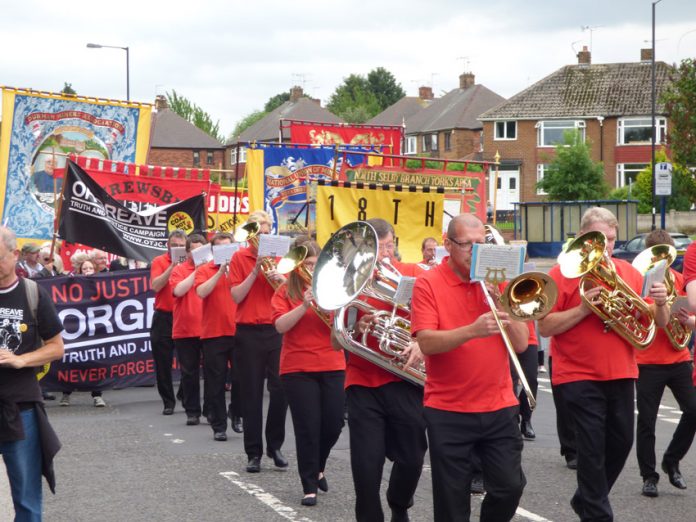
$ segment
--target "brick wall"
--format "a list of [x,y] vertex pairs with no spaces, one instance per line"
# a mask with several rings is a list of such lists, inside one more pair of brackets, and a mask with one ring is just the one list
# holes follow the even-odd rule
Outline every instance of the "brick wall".
[[[423,135],[417,135],[417,155],[430,155],[430,157],[444,159],[462,159],[473,153],[479,152],[481,148],[480,141],[481,130],[459,129],[438,132],[438,151],[423,151]],[[450,150],[445,150],[445,135],[450,133]],[[430,137],[430,133],[424,135]]]
[[213,150],[213,165],[207,163],[207,149],[198,149],[200,154],[200,165],[196,166],[193,163],[193,149],[178,149],[156,148],[150,148],[147,162],[152,165],[157,165],[187,168],[204,168],[219,169],[223,163],[223,150]]

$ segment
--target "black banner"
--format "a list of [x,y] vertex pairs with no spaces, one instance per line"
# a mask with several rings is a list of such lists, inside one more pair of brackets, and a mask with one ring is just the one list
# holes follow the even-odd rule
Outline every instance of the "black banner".
[[173,229],[182,229],[188,234],[195,230],[204,231],[206,227],[205,210],[205,199],[202,194],[168,205],[140,212],[133,211],[112,197],[76,163],[68,160],[63,192],[63,199],[60,211],[59,234],[62,239],[72,243],[80,243],[128,258],[149,261],[166,251],[167,236]]
[[47,391],[89,391],[155,384],[155,370],[151,352],[150,329],[154,307],[154,294],[149,285],[149,270],[141,269],[86,276],[45,278],[35,280],[49,293],[55,305],[64,327],[63,337],[65,348],[63,359],[52,363],[48,372],[40,381]]

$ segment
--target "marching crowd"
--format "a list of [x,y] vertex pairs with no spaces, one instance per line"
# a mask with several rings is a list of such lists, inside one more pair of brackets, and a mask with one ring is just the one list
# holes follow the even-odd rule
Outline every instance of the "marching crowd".
[[[372,350],[378,350],[377,327],[384,313],[402,316],[413,339],[403,355],[412,367],[425,362],[426,376],[421,387],[362,357],[343,351],[329,315],[317,307],[311,277],[322,248],[308,236],[295,239],[306,255],[289,274],[265,265],[253,236],[227,262],[196,265],[190,252],[208,242],[204,235],[172,231],[168,248],[185,247],[187,260],[175,263],[169,251],[151,261],[151,286],[155,293],[151,338],[157,385],[165,415],[172,415],[178,397],[186,412],[186,425],[196,426],[204,416],[216,441],[227,441],[227,427],[243,435],[248,473],[260,473],[264,454],[280,469],[290,465],[282,452],[288,406],[292,417],[303,506],[316,506],[318,491],[329,491],[326,463],[348,417],[356,521],[382,521],[386,517],[379,492],[386,459],[393,461],[386,496],[391,521],[408,521],[427,450],[432,470],[434,521],[470,520],[470,494],[485,491],[480,520],[494,522],[512,520],[527,482],[522,468],[523,440],[536,437],[531,422],[539,363],[535,322],[515,320],[506,309],[491,310],[490,302],[504,292],[503,284],[474,282],[470,277],[473,245],[486,242],[486,227],[477,217],[465,213],[451,219],[444,238],[445,258],[435,263],[436,239],[424,238],[421,263],[402,263],[397,256],[393,226],[378,217],[367,221],[376,234],[377,258],[415,281],[410,309],[396,312],[387,300],[360,295],[363,304],[349,327]],[[584,286],[584,277],[571,277],[560,263],[548,273],[558,289],[557,299],[538,322],[539,334],[551,339],[549,365],[561,453],[578,478],[569,506],[582,521],[613,521],[609,493],[628,457],[634,438],[634,397],[638,406],[636,446],[645,497],[658,497],[655,440],[657,410],[665,387],[670,387],[684,414],[660,463],[673,487],[687,488],[679,466],[696,433],[696,392],[691,353],[686,345],[674,345],[675,332],[693,330],[696,295],[696,248],[688,249],[683,276],[671,270],[665,281],[652,283],[640,305],[658,328],[647,349],[631,341],[641,323],[633,309],[621,318],[628,333],[624,334],[597,313],[596,308],[615,309],[643,291],[643,275],[628,263],[614,258],[609,264],[625,286],[618,295],[601,282]],[[28,243],[18,252],[12,232],[0,227],[0,308],[17,309],[26,333],[19,346],[0,351],[0,446],[10,479],[17,520],[40,520],[42,472],[51,480],[50,450],[39,445],[37,433],[49,433],[33,368],[63,355],[60,328],[48,295],[41,289],[35,306],[26,279],[62,273],[58,258],[51,259],[51,250]],[[604,256],[611,259],[618,223],[614,214],[595,206],[583,215],[579,233],[602,233]],[[76,275],[106,270],[106,254],[96,251],[71,260]],[[248,216],[260,235],[271,232],[271,216],[259,210]],[[670,234],[657,230],[647,237],[648,246],[671,242]],[[175,355],[181,370],[180,393],[175,393],[171,370]],[[688,295],[689,306],[671,314],[675,295]],[[229,233],[216,233],[209,242],[220,245],[236,241]],[[263,396],[265,384],[270,395],[264,426]],[[527,392],[518,385],[520,380],[530,383]],[[35,465],[44,454],[44,470]],[[519,357],[519,365],[512,365],[510,356]],[[105,405],[98,394],[94,406]]]

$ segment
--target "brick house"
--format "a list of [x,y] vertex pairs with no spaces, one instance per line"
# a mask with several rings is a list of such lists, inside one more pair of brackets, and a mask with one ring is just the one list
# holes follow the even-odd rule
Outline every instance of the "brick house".
[[386,126],[398,126],[405,125],[407,120],[430,105],[434,100],[432,88],[428,86],[420,86],[418,97],[412,96],[405,96],[366,122],[367,125]]
[[147,162],[153,165],[206,169],[219,169],[223,166],[224,145],[168,108],[165,96],[157,96],[153,115],[152,132]]
[[[642,49],[640,62],[605,64],[592,64],[590,53],[586,47],[578,54],[578,64],[565,66],[522,91],[503,103],[481,114],[479,118],[483,123],[483,139],[484,159],[493,160],[497,151],[501,158],[498,181],[497,206],[498,210],[511,210],[514,202],[531,202],[544,200],[545,195],[536,189],[536,182],[543,178],[545,167],[553,157],[555,145],[563,140],[563,132],[569,129],[577,129],[590,144],[592,160],[603,162],[607,181],[611,187],[620,187],[636,180],[636,175],[651,162],[651,49]],[[658,103],[656,107],[657,144],[664,143],[668,124],[663,105],[659,103],[660,95],[669,81],[670,66],[663,62],[656,62],[656,89]],[[488,197],[493,200],[493,188],[489,182]]]
[[505,99],[482,85],[475,83],[475,76],[471,73],[465,73],[459,76],[460,86],[439,98],[435,99],[426,107],[406,119],[405,142],[404,153],[446,159],[479,159],[482,148],[481,134],[483,127],[478,117],[481,113],[505,101]]

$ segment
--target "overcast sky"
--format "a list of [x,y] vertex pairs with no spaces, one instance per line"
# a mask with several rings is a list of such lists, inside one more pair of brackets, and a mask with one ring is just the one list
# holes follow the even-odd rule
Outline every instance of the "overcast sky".
[[[67,3],[27,0],[16,2],[2,0],[0,7],[0,85],[59,92],[67,80],[80,95],[126,99],[126,53],[118,49],[86,49],[87,42],[130,47],[130,89],[132,101],[153,102],[155,95],[176,90],[219,120],[222,133],[229,135],[236,122],[252,111],[262,108],[268,98],[297,84],[324,104],[343,78],[352,73],[364,74],[381,65],[393,73],[409,96],[417,95],[419,85],[431,85],[438,96],[458,86],[458,76],[467,69],[475,74],[477,82],[508,98],[564,65],[576,63],[576,52],[591,45],[593,63],[638,61],[640,48],[651,46],[651,0],[419,0],[323,1],[151,0],[108,2],[73,0]],[[696,0],[661,0],[656,9],[656,58],[671,63],[696,55]]]

